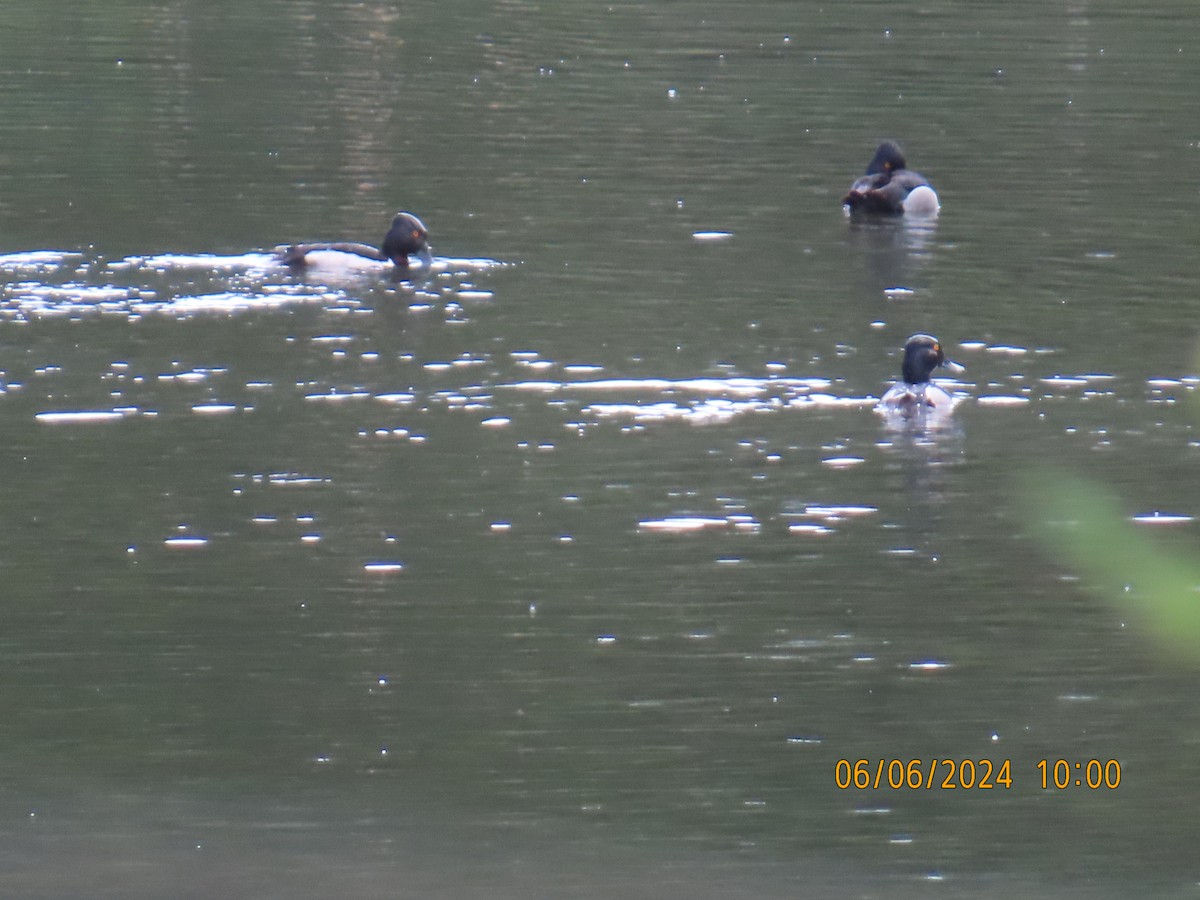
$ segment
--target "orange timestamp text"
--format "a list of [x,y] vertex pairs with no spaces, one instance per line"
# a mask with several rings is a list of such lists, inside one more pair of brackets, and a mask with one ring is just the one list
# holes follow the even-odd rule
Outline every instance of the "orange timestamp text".
[[933,758],[929,759],[881,759],[876,760],[860,759],[856,760],[840,759],[835,763],[835,786],[840,789],[857,789],[966,790],[1011,789],[1013,782],[1011,760]]
[[[929,758],[925,759],[838,759],[834,768],[834,779],[837,789],[984,790],[1000,788],[1007,790],[1012,788],[1014,780],[1011,760]],[[1093,759],[1075,761],[1062,759],[1040,759],[1036,764],[1042,790],[1077,788],[1116,790],[1122,782],[1121,761]]]

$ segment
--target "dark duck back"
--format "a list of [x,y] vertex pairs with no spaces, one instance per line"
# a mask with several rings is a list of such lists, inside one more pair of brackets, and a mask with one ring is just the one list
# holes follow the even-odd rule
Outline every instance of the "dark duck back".
[[940,207],[937,194],[924,176],[907,168],[903,154],[894,142],[885,142],[879,146],[864,175],[856,180],[843,200],[843,205],[852,212],[885,215],[916,214],[929,215],[936,214]]
[[358,242],[321,242],[290,245],[280,250],[280,258],[285,264],[294,268],[304,268],[308,263],[308,254],[315,251],[330,251],[346,253],[380,262],[391,261],[399,271],[408,271],[410,267],[410,256],[418,256],[426,267],[433,261],[428,242],[428,231],[418,218],[410,213],[402,212],[395,216],[380,248]]

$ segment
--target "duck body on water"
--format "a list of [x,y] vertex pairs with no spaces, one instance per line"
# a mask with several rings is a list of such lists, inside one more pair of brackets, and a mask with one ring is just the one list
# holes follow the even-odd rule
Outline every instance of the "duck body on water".
[[416,216],[407,212],[400,212],[395,217],[379,248],[364,243],[352,242],[321,242],[286,245],[277,249],[276,253],[281,262],[296,270],[302,270],[314,265],[326,263],[353,265],[363,260],[376,263],[392,262],[397,273],[407,273],[413,268],[410,257],[417,256],[421,268],[428,269],[432,264],[432,253],[428,243],[428,230]]
[[843,205],[849,212],[882,215],[905,215],[917,217],[935,217],[940,210],[940,201],[936,192],[923,175],[907,168],[906,161],[898,145],[889,141],[880,145],[868,166],[865,175],[856,180],[843,200]]
[[904,347],[901,381],[891,387],[880,400],[877,409],[884,416],[908,420],[926,417],[948,416],[958,400],[942,388],[931,382],[932,373],[940,367],[952,372],[962,372],[964,367],[946,357],[939,339],[927,334],[915,334],[908,339]]

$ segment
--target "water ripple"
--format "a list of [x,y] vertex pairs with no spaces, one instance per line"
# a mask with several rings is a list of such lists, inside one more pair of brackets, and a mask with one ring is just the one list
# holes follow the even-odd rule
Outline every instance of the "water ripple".
[[408,291],[415,301],[408,307],[418,312],[443,302],[450,321],[462,321],[463,303],[490,302],[495,294],[475,284],[475,276],[509,264],[485,258],[437,258],[421,284],[393,283],[391,265],[363,259],[367,266],[344,271],[293,273],[272,254],[259,251],[233,255],[170,253],[130,256],[111,261],[88,260],[79,252],[44,250],[0,255],[0,271],[18,278],[0,287],[0,316],[17,319],[115,314],[135,318],[152,314],[183,318],[200,315],[228,315],[308,304],[329,306],[362,305],[358,297],[364,290]]

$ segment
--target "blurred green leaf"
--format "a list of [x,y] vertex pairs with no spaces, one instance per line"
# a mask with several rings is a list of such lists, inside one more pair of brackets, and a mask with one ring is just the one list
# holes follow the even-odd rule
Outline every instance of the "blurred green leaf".
[[1038,533],[1071,568],[1076,569],[1087,583],[1165,648],[1182,657],[1200,663],[1200,566],[1158,547],[1147,535],[1140,533],[1112,493],[1097,484],[1062,472],[1045,471],[1024,480],[1023,495],[1032,510]]

